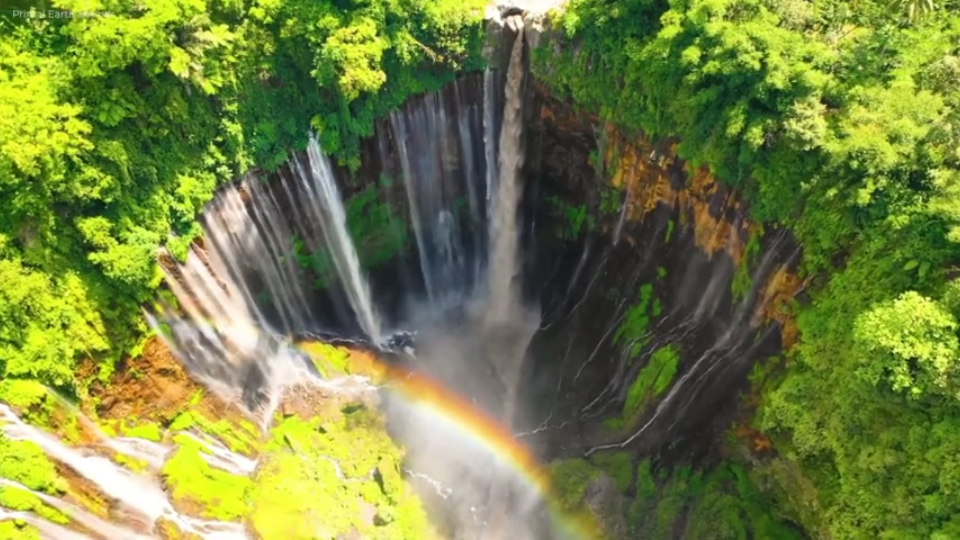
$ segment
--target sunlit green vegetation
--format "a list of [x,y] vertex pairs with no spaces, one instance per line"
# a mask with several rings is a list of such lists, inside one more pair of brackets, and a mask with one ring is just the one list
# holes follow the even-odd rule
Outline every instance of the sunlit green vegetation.
[[64,480],[58,476],[54,463],[46,456],[37,444],[29,441],[10,440],[5,437],[0,437],[0,478],[11,480],[19,483],[30,489],[49,494],[59,494],[64,492],[67,486]]
[[[956,1],[916,2],[805,0],[620,0],[612,2],[573,0],[558,21],[557,48],[543,47],[535,67],[553,88],[627,131],[680,138],[679,154],[693,166],[707,165],[724,184],[738,189],[747,200],[753,220],[789,227],[803,248],[803,275],[810,278],[810,302],[796,309],[800,337],[781,383],[770,385],[762,397],[760,422],[800,476],[783,476],[781,505],[817,538],[959,538],[960,502],[943,494],[953,491],[960,437],[958,305],[954,264],[960,259],[958,219],[960,215],[960,127],[960,6]],[[816,494],[817,513],[796,506],[801,489]],[[750,284],[744,271],[733,286],[740,295]]]
[[249,478],[232,474],[212,466],[200,454],[205,451],[200,443],[191,437],[184,435],[178,435],[175,440],[177,448],[164,465],[162,472],[166,484],[173,500],[184,508],[193,509],[203,517],[227,521],[239,519],[247,513],[247,492],[253,485]]
[[250,522],[257,534],[266,539],[301,539],[334,537],[353,531],[374,540],[438,538],[417,498],[400,476],[400,454],[383,430],[382,421],[375,411],[360,408],[332,419],[306,421],[294,416],[284,419],[274,430],[250,497],[253,506]]
[[[560,506],[570,512],[586,510],[588,488],[604,474],[613,479],[622,497],[628,537],[655,540],[667,540],[679,537],[707,540],[748,540],[752,538],[776,540],[800,540],[801,536],[776,514],[774,509],[757,488],[745,469],[735,465],[722,465],[705,472],[683,468],[672,470],[655,468],[647,458],[637,465],[629,454],[620,452],[609,454],[597,454],[588,459],[570,459],[551,462],[549,469]],[[612,522],[602,512],[612,510],[597,508],[591,511],[599,522]]]
[[[125,353],[136,353],[145,328],[138,305],[153,298],[160,276],[154,257],[163,243],[180,256],[199,232],[195,217],[217,187],[255,165],[270,171],[286,159],[288,150],[305,146],[307,129],[317,129],[324,149],[352,168],[359,164],[359,138],[372,134],[373,122],[413,93],[435,89],[459,71],[480,67],[482,0],[370,0],[361,2],[287,1],[216,2],[165,0],[143,3],[55,1],[53,8],[111,12],[109,17],[46,19],[14,16],[8,8],[0,18],[0,223],[0,377],[34,379],[62,388],[72,388],[77,358],[99,358],[105,377]],[[387,252],[383,244],[373,249],[374,255]]]
[[0,522],[0,540],[40,540],[39,530],[25,523],[19,523],[13,520]]

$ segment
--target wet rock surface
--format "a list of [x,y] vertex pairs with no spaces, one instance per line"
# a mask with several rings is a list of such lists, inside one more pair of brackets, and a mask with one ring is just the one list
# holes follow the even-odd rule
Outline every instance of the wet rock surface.
[[[545,319],[531,347],[535,361],[527,369],[528,417],[522,425],[539,432],[524,438],[551,456],[574,456],[608,444],[640,455],[670,445],[674,456],[704,454],[735,414],[737,396],[753,363],[775,354],[795,338],[794,326],[784,307],[803,285],[794,272],[800,251],[784,231],[761,231],[751,224],[744,205],[705,170],[693,169],[676,156],[676,140],[651,141],[624,133],[553,96],[546,87],[534,85],[534,112],[528,124],[529,151],[525,173],[537,183],[528,194],[537,223],[535,276]],[[673,344],[680,348],[680,361],[674,384],[686,384],[672,396],[668,386],[659,397],[646,400],[638,416],[628,419],[618,430],[601,426],[607,418],[619,418],[631,387],[657,348]],[[643,317],[644,333],[627,347],[624,324],[640,315],[634,310],[646,285],[650,305]]]

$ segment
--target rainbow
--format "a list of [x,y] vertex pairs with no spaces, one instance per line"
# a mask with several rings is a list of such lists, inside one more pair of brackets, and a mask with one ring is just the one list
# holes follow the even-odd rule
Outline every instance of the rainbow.
[[562,538],[572,540],[602,540],[593,516],[568,514],[553,497],[550,477],[530,450],[518,441],[506,427],[457,394],[449,390],[437,381],[420,373],[396,368],[377,361],[390,387],[409,404],[426,413],[462,438],[482,448],[495,457],[547,503],[553,521],[563,534]]

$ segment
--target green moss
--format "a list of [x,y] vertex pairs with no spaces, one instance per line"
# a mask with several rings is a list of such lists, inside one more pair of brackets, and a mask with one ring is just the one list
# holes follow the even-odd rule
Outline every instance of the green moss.
[[249,522],[263,540],[330,538],[354,530],[367,538],[382,540],[428,539],[436,537],[419,502],[399,474],[400,453],[384,432],[382,421],[375,411],[360,410],[351,414],[343,414],[337,419],[321,423],[319,419],[308,421],[295,417],[286,418],[274,428],[251,495],[252,511]]
[[564,510],[573,511],[580,508],[589,485],[600,476],[603,471],[586,460],[579,459],[568,459],[551,462],[548,467],[548,471],[551,477],[555,497]]
[[762,226],[758,230],[753,232],[744,248],[744,253],[741,262],[736,266],[733,278],[731,282],[731,290],[734,300],[742,300],[749,292],[752,286],[753,281],[751,272],[759,255],[760,245],[759,241],[762,234]]
[[236,520],[244,516],[248,509],[246,499],[247,491],[252,487],[252,481],[246,477],[234,475],[209,465],[201,455],[203,450],[199,442],[185,435],[177,435],[176,440],[178,447],[164,465],[162,472],[165,481],[174,500],[186,508],[197,508],[200,515],[207,518],[221,520]]
[[54,523],[63,524],[68,524],[70,521],[68,517],[59,511],[46,505],[38,496],[31,492],[16,487],[8,486],[0,486],[0,506],[14,511],[31,512],[42,518]]
[[630,385],[626,401],[623,410],[624,419],[630,419],[640,412],[643,404],[649,399],[657,397],[663,393],[671,384],[678,370],[680,357],[678,348],[671,344],[658,349],[651,354],[648,362]]
[[9,520],[0,522],[0,540],[40,540],[40,535],[37,529],[18,520]]
[[578,205],[574,205],[556,196],[549,196],[548,200],[551,204],[551,213],[555,216],[563,220],[556,234],[562,239],[571,240],[578,238],[582,231],[591,229],[596,225],[593,217],[589,214],[587,206],[583,204]]
[[113,456],[113,460],[119,464],[133,471],[138,472],[146,471],[149,465],[146,461],[128,456],[120,453],[115,453]]
[[630,455],[625,452],[617,452],[613,453],[605,453],[595,454],[590,460],[599,467],[611,477],[615,482],[619,491],[623,494],[627,493],[631,486],[634,474],[633,470],[634,466]]
[[631,358],[635,357],[640,352],[648,340],[642,336],[647,332],[650,320],[650,308],[653,295],[653,284],[647,283],[640,286],[638,293],[638,302],[629,308],[623,321],[614,335],[614,342],[622,345],[637,340],[631,351]]
[[623,417],[618,416],[605,419],[602,423],[602,427],[606,430],[616,432],[621,430],[625,427],[624,424]]
[[636,466],[636,477],[635,488],[636,494],[635,496],[637,501],[649,501],[656,497],[657,493],[657,486],[652,474],[650,458],[646,458]]
[[169,427],[170,431],[181,431],[191,429],[197,429],[220,440],[232,451],[248,455],[255,455],[258,449],[260,433],[253,424],[245,420],[232,421],[222,418],[213,421],[197,410],[187,410],[176,417]]
[[[600,210],[602,214],[609,215],[618,215],[621,207],[622,190],[618,188],[609,186],[605,186],[601,192]],[[602,165],[603,161],[598,162]]]
[[344,374],[349,372],[349,354],[345,349],[321,342],[316,341],[312,342],[307,342],[300,345],[301,349],[306,352],[320,373],[325,377],[333,376],[339,374]]
[[155,442],[161,441],[162,437],[162,432],[160,426],[157,424],[148,422],[127,428],[123,430],[123,435],[127,437],[133,437]]
[[64,480],[59,477],[54,464],[35,443],[28,441],[20,441],[10,440],[4,437],[0,437],[0,478],[5,478],[19,483],[30,489],[53,495],[64,492],[67,486]]

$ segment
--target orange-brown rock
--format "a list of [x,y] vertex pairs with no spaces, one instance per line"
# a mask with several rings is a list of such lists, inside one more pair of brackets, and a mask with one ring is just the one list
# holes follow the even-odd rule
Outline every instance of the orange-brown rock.
[[[763,233],[749,218],[745,206],[733,191],[721,190],[718,181],[705,167],[692,169],[688,163],[678,162],[676,141],[657,145],[642,137],[627,138],[616,127],[608,126],[606,130],[609,146],[606,155],[607,168],[613,172],[611,183],[615,186],[627,190],[629,203],[627,219],[641,220],[661,204],[680,208],[681,226],[693,227],[696,245],[711,257],[722,251],[729,255],[735,265],[743,264],[746,245],[752,235]],[[787,348],[796,342],[797,329],[787,307],[803,286],[803,281],[785,265],[781,263],[760,288],[760,299],[751,321],[754,327],[773,321],[780,323],[783,346]],[[671,180],[671,169],[679,165],[685,175],[685,179],[679,190]]]
[[191,407],[212,419],[224,418],[240,418],[244,416],[236,405],[225,403],[193,381],[171,350],[158,338],[154,336],[147,341],[140,356],[126,358],[106,385],[96,381],[90,384],[90,394],[99,400],[96,413],[101,417],[110,420],[132,421],[145,420],[167,423],[186,409],[191,399],[201,395],[200,401]]

